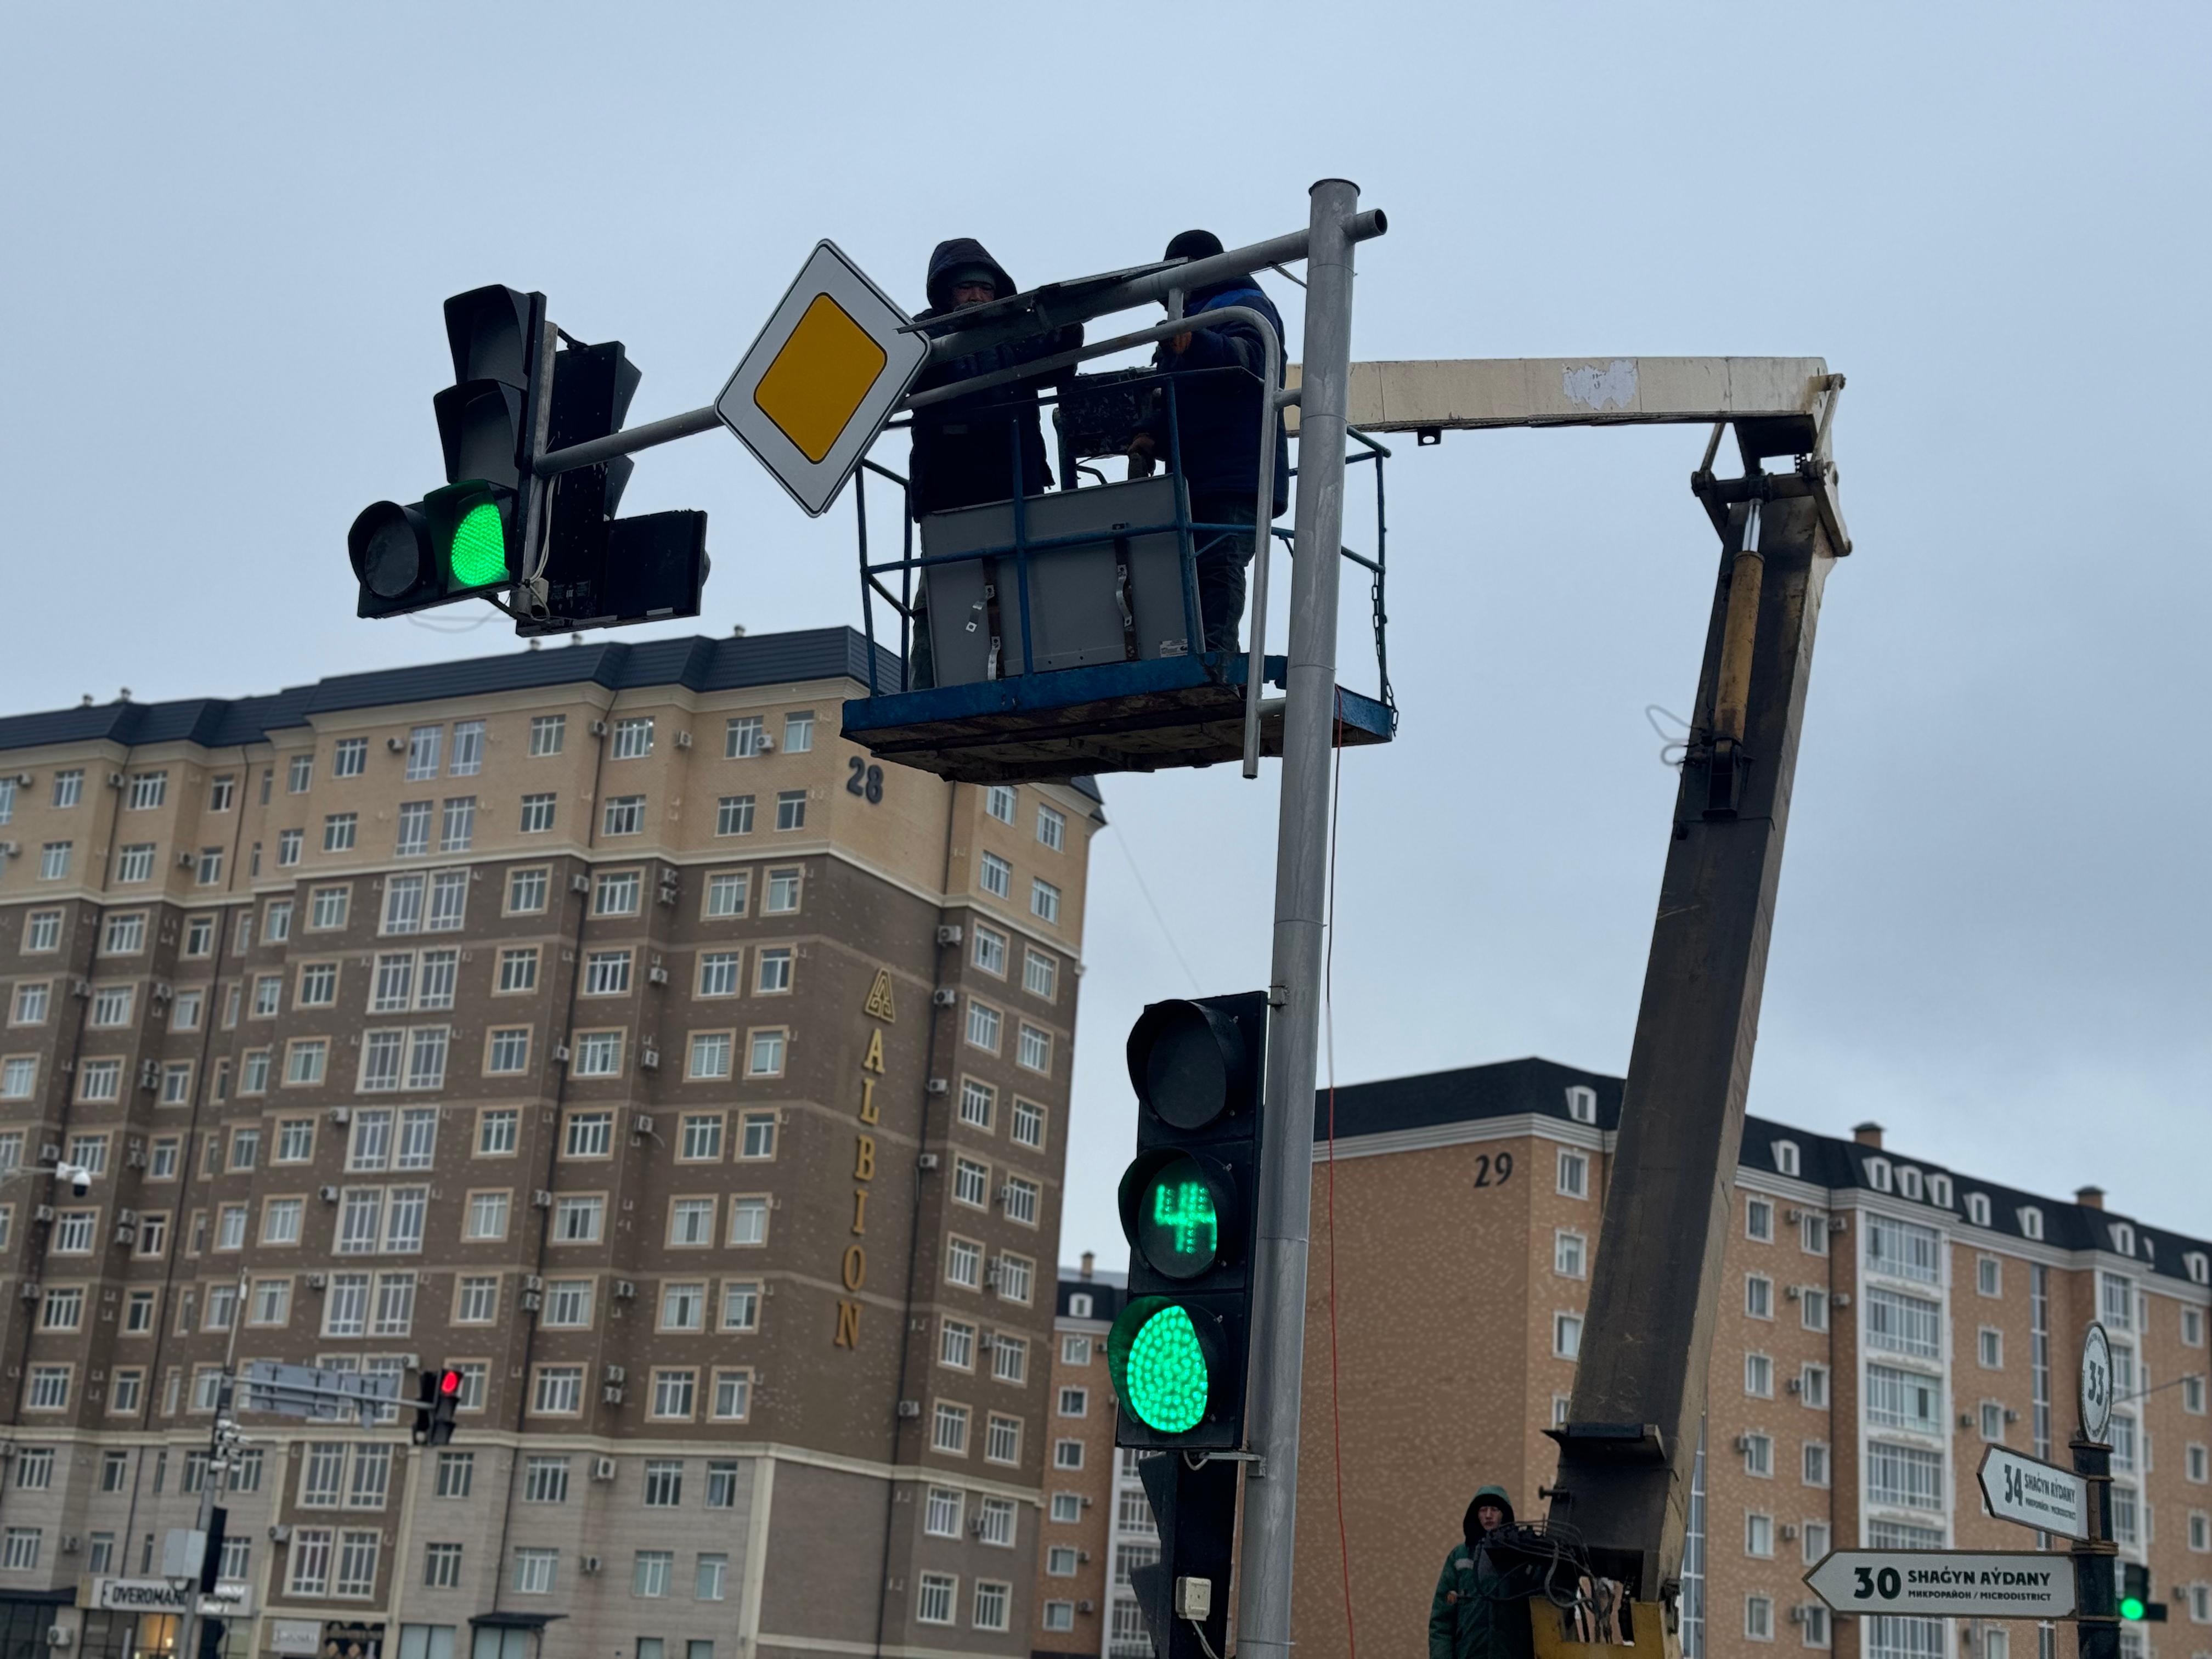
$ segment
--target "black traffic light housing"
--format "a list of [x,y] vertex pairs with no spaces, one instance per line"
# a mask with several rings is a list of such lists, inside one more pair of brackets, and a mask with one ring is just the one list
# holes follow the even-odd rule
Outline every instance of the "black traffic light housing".
[[[1145,1622],[1153,1636],[1157,1659],[1218,1659],[1225,1653],[1229,1591],[1233,1575],[1237,1464],[1225,1460],[1191,1461],[1177,1454],[1160,1454],[1140,1459],[1138,1472],[1158,1522],[1160,1553],[1156,1562],[1133,1569],[1129,1577]],[[1208,1587],[1210,1605],[1205,1618],[1194,1618],[1177,1608],[1178,1581],[1202,1580]]]
[[416,1444],[434,1447],[448,1444],[453,1437],[456,1416],[466,1381],[461,1370],[449,1365],[435,1370],[424,1370],[418,1373],[417,1404],[411,1437]]
[[2149,1568],[2144,1564],[2124,1562],[2121,1564],[2121,1590],[2118,1610],[2124,1621],[2131,1623],[2166,1622],[2168,1612],[2166,1604],[2152,1601],[2152,1587]]
[[527,483],[545,442],[550,338],[544,295],[493,285],[456,295],[444,302],[445,319],[455,382],[433,398],[448,485],[413,504],[377,501],[358,515],[349,534],[349,555],[360,586],[356,615],[380,618],[499,592],[524,573]]
[[1267,1012],[1265,993],[1151,1004],[1135,1024],[1127,1042],[1128,1073],[1139,1101],[1138,1151],[1120,1183],[1118,1207],[1132,1249],[1127,1302],[1109,1336],[1109,1361],[1119,1407],[1116,1445],[1150,1449],[1237,1449],[1243,1445],[1253,1292],[1252,1260],[1263,1134],[1262,1100]]

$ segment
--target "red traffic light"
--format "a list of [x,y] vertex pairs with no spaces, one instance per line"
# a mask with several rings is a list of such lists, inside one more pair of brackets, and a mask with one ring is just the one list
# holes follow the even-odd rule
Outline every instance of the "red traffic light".
[[464,1386],[464,1376],[459,1369],[448,1368],[441,1371],[438,1379],[438,1392],[441,1396],[451,1397],[460,1395]]

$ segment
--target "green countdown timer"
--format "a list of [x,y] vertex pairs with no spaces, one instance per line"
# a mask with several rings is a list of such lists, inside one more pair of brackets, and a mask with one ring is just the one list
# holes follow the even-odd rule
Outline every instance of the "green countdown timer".
[[1221,1219],[1214,1185],[1196,1159],[1183,1154],[1151,1172],[1136,1195],[1134,1244],[1149,1266],[1174,1279],[1185,1279],[1199,1277],[1215,1263],[1219,1255]]
[[1218,1363],[1218,1343],[1207,1340],[1206,1332],[1184,1306],[1160,1297],[1139,1297],[1125,1309],[1109,1337],[1109,1362],[1120,1402],[1138,1420],[1158,1433],[1186,1433],[1204,1421],[1211,1399],[1213,1376]]
[[488,500],[469,508],[454,529],[449,552],[449,566],[455,583],[470,587],[495,586],[508,580],[503,520],[498,506]]

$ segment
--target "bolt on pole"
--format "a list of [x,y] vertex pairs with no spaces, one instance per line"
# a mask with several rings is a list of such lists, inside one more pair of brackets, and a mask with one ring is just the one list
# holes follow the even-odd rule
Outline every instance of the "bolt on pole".
[[1267,1101],[1281,1127],[1263,1150],[1248,1405],[1250,1449],[1257,1455],[1245,1488],[1237,1645],[1247,1656],[1289,1655],[1313,1147],[1312,1114],[1317,1058],[1329,821],[1339,587],[1350,362],[1355,184],[1327,179],[1311,187],[1303,358],[1300,441],[1270,997],[1274,1016],[1267,1051]]

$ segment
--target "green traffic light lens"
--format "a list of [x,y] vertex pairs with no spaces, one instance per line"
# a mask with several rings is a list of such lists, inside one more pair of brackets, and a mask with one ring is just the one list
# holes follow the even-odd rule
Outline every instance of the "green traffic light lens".
[[1121,1367],[1122,1403],[1141,1423],[1160,1433],[1182,1433],[1197,1426],[1204,1419],[1210,1398],[1212,1378],[1207,1357],[1189,1312],[1178,1304],[1155,1304],[1148,1310],[1140,1303],[1131,1309],[1137,1316]]
[[2119,1603],[2119,1611],[2124,1620],[2138,1621],[2142,1620],[2147,1611],[2146,1602],[2133,1596],[2123,1597]]
[[497,505],[485,501],[469,509],[455,528],[449,550],[449,565],[455,582],[472,587],[500,585],[507,580],[504,523]]
[[1135,1245],[1147,1264],[1177,1280],[1195,1278],[1214,1265],[1219,1255],[1220,1218],[1213,1184],[1196,1159],[1183,1154],[1154,1171],[1137,1195]]

